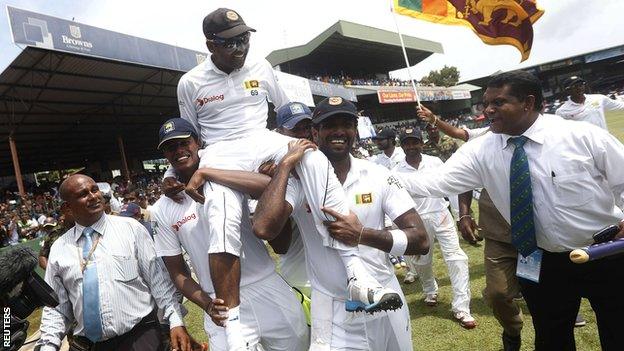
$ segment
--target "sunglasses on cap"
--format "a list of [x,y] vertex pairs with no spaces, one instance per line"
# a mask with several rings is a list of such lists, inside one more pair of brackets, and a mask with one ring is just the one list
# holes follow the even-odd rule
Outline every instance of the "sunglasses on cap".
[[234,50],[239,47],[249,44],[250,35],[250,31],[240,35],[229,39],[220,38],[215,35],[210,41],[228,50]]

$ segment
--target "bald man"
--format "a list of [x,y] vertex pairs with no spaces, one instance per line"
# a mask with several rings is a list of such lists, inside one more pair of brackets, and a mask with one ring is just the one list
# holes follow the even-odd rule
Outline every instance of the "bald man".
[[191,350],[191,340],[185,329],[179,304],[174,298],[175,289],[162,264],[156,255],[153,242],[144,226],[134,219],[107,215],[104,212],[104,201],[97,185],[90,177],[83,175],[72,175],[60,185],[60,195],[74,215],[75,225],[62,235],[51,247],[45,279],[59,297],[59,305],[54,308],[44,307],[41,325],[41,337],[37,344],[41,346],[41,350],[58,350],[67,329],[75,320],[74,342],[90,350],[163,350],[159,324],[156,314],[156,305],[165,311],[165,317],[169,322],[172,348],[180,350]]

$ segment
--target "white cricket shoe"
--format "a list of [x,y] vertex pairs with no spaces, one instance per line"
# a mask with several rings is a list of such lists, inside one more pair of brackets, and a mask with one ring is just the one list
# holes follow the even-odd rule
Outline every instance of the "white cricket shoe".
[[349,296],[349,300],[346,301],[346,310],[352,312],[364,311],[368,313],[372,313],[382,311],[395,310],[402,307],[403,303],[399,294],[392,289],[373,284],[369,284],[359,281],[355,277],[349,278],[347,289]]

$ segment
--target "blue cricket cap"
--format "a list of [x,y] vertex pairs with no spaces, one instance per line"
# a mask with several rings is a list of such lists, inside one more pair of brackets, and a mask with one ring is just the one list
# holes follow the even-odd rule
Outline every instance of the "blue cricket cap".
[[294,128],[296,124],[305,119],[312,120],[312,112],[305,104],[297,102],[291,102],[277,109],[277,116],[276,118],[278,127],[282,127],[290,130]]

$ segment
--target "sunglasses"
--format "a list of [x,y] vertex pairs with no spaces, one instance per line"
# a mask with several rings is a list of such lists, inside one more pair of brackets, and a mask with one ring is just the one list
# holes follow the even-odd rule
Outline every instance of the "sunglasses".
[[234,50],[238,47],[241,47],[248,44],[250,39],[250,33],[248,32],[243,34],[229,39],[225,39],[214,36],[211,40],[214,43],[228,50]]

